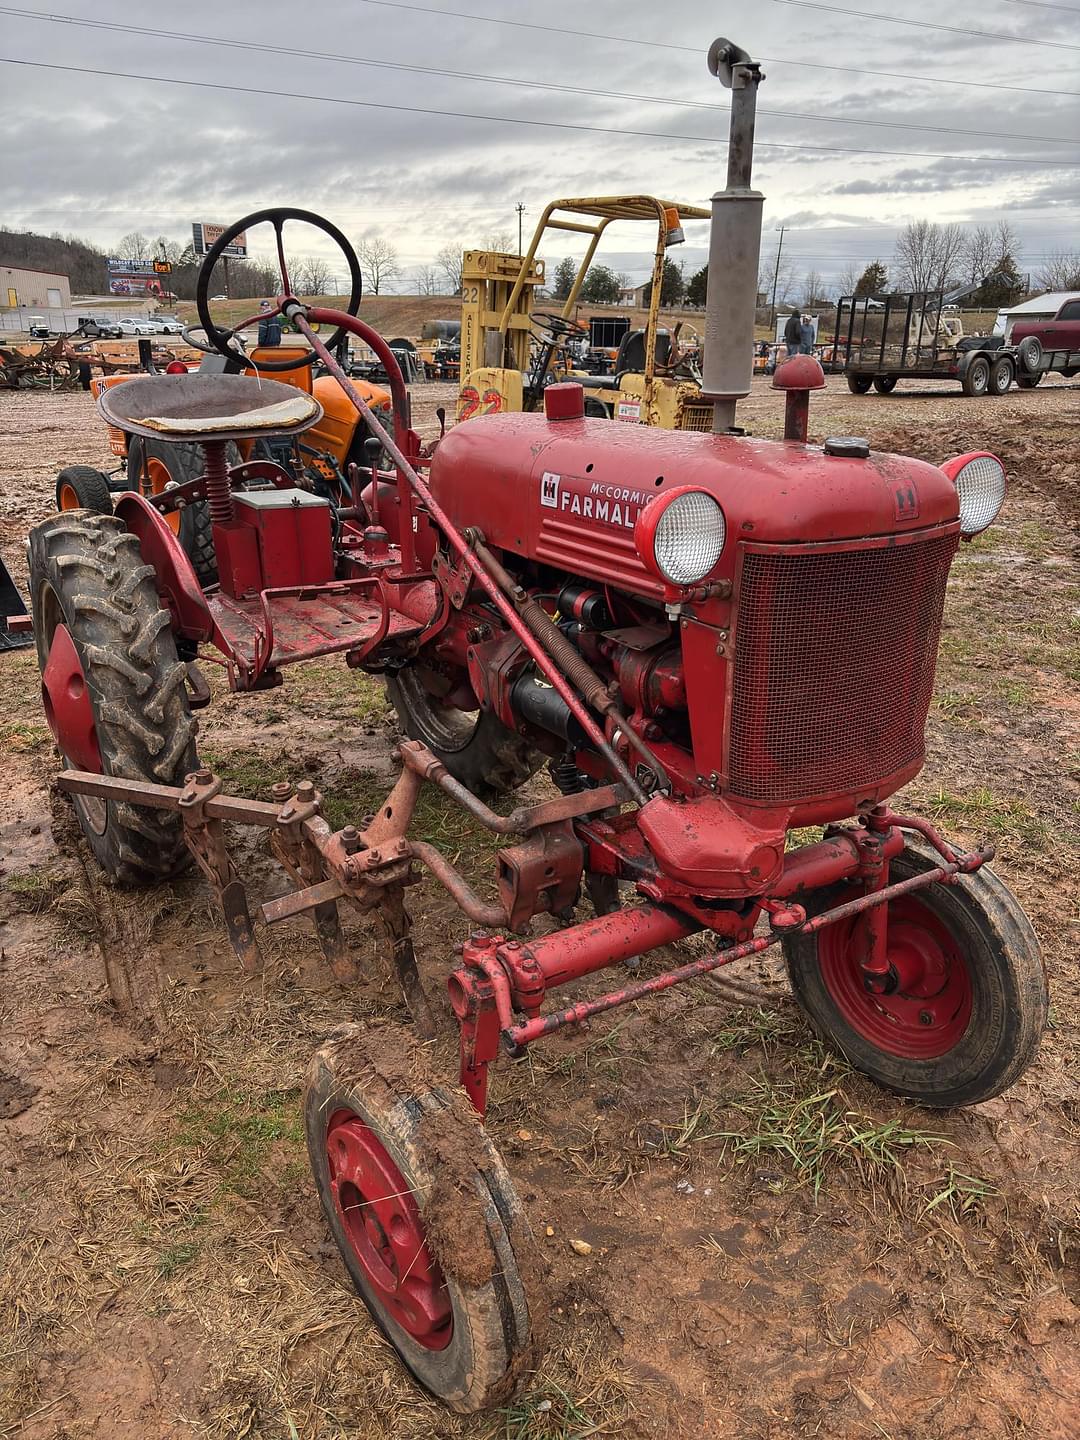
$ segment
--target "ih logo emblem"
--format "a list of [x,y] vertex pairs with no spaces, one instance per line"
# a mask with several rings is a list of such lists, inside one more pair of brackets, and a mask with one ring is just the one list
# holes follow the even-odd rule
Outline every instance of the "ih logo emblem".
[[896,519],[900,521],[916,519],[919,515],[919,503],[917,491],[913,482],[905,481],[895,485],[893,489]]
[[561,478],[558,474],[550,472],[544,472],[542,476],[540,500],[542,507],[558,509]]

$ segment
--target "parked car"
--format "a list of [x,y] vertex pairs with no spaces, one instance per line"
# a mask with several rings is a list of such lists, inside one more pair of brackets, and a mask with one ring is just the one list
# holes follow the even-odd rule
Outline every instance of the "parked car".
[[28,318],[28,332],[31,338],[48,338],[50,334],[50,328],[44,316],[33,315]]
[[118,324],[92,316],[80,316],[78,322],[75,333],[79,334],[88,339],[111,338],[120,338],[121,333]]
[[1066,300],[1052,317],[1034,317],[1030,320],[1018,319],[1011,326],[1010,341],[1021,363],[1017,382],[1026,389],[1034,386],[1045,372],[1056,371],[1069,378],[1080,372],[1080,296]]
[[158,333],[167,334],[182,334],[182,323],[174,317],[166,316],[156,316],[151,318],[150,323],[155,326]]
[[127,338],[135,338],[143,336],[151,336],[158,333],[147,320],[139,319],[124,318],[117,323],[121,335]]

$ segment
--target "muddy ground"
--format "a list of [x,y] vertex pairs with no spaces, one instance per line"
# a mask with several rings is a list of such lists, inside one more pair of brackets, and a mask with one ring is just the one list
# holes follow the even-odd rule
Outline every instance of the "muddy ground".
[[[518,1401],[499,1413],[460,1422],[417,1392],[351,1292],[311,1189],[299,1119],[298,1092],[311,1051],[337,1021],[400,1022],[403,1010],[363,923],[349,923],[367,978],[346,994],[330,981],[305,923],[292,921],[266,936],[266,972],[243,978],[197,878],[139,894],[111,891],[91,868],[66,805],[49,789],[56,761],[38,706],[35,664],[27,650],[0,657],[0,715],[6,795],[0,837],[0,1434],[30,1440],[163,1440],[167,1437],[708,1437],[930,1440],[1075,1436],[1080,1393],[1077,1291],[1077,868],[1080,861],[1080,638],[1078,386],[1054,385],[1000,399],[966,400],[954,391],[854,398],[834,382],[811,402],[812,438],[848,432],[934,460],[984,445],[1006,460],[1013,490],[998,524],[959,555],[951,582],[926,767],[904,800],[963,840],[996,839],[999,871],[1021,896],[1043,944],[1054,1006],[1040,1058],[1010,1094],[962,1113],[932,1114],[880,1092],[814,1043],[771,959],[739,968],[754,1003],[705,980],[536,1047],[525,1064],[496,1071],[489,1120],[540,1240],[551,1307],[547,1358]],[[390,782],[395,729],[377,684],[325,662],[297,670],[281,691],[245,698],[219,693],[200,721],[202,753],[239,791],[266,794],[274,778],[313,776],[332,798],[333,822],[364,813]],[[87,396],[7,393],[0,400],[0,549],[21,580],[24,532],[51,511],[54,476],[63,463],[108,464],[104,433]],[[438,890],[411,892],[421,964],[435,996],[467,925]],[[492,848],[449,806],[426,801],[417,827],[486,885]],[[259,900],[285,888],[266,855],[239,835],[243,870]],[[741,419],[759,434],[778,434],[781,402],[759,381]],[[416,392],[423,424],[447,393],[431,385]],[[435,1044],[435,1060],[452,1072],[450,1026]]]

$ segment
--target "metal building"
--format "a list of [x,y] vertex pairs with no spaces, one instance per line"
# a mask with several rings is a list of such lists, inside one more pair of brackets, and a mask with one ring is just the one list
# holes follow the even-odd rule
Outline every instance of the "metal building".
[[0,308],[15,308],[21,306],[44,307],[59,309],[71,306],[70,278],[62,274],[0,264]]

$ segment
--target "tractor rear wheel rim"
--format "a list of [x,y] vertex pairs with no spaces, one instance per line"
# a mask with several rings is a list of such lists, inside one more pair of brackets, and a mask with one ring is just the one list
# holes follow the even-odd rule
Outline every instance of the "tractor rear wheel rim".
[[[53,629],[46,661],[42,671],[42,699],[48,725],[68,765],[73,768],[100,774],[103,768],[96,732],[95,719],[82,663],[67,627],[61,623]],[[105,830],[107,814],[105,802],[95,797],[78,796],[75,801],[82,809],[95,833],[102,834]]]
[[426,1232],[413,1190],[371,1128],[352,1111],[344,1110],[332,1115],[325,1139],[331,1192],[345,1237],[378,1302],[388,1317],[418,1344],[431,1351],[444,1350],[453,1335],[453,1313],[444,1276],[427,1243]]
[[[174,482],[167,465],[160,459],[154,456],[147,456],[145,464],[151,495],[156,496],[162,494]],[[178,509],[165,513],[163,518],[175,534],[179,535],[181,520],[181,513]]]
[[972,1016],[973,990],[969,967],[953,935],[934,911],[916,896],[906,896],[888,904],[887,956],[890,965],[888,994],[868,990],[853,942],[854,926],[850,923],[824,927],[818,937],[818,958],[822,980],[847,1023],[881,1051],[907,1059],[930,1060],[946,1054],[961,1042]]

